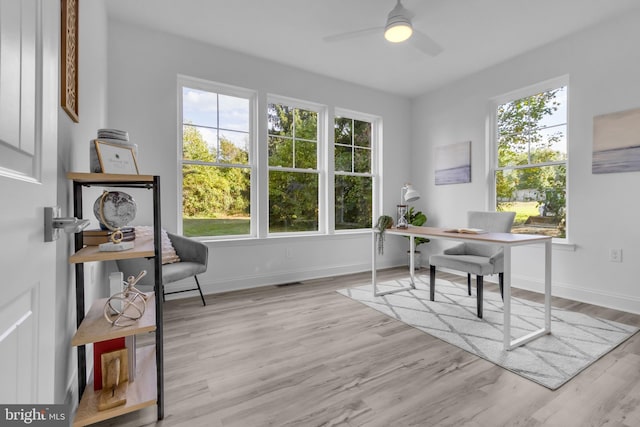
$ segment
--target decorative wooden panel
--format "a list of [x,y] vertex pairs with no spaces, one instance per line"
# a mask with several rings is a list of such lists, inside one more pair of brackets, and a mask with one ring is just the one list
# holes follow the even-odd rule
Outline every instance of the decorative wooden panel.
[[78,0],[61,0],[61,89],[61,105],[74,122],[79,122],[78,95]]

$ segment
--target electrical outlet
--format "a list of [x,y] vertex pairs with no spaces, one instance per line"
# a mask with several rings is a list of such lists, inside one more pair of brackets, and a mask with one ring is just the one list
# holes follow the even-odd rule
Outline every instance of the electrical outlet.
[[622,262],[622,249],[617,248],[615,249],[610,249],[609,252],[609,261],[612,262]]

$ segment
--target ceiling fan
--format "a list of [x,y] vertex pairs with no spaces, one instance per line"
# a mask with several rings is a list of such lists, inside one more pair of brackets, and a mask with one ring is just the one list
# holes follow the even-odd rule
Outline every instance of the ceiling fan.
[[442,47],[435,41],[425,34],[412,27],[411,19],[414,15],[407,9],[403,7],[400,0],[397,0],[396,6],[389,12],[385,26],[375,27],[357,30],[324,37],[324,42],[337,42],[370,35],[384,31],[384,36],[386,40],[395,43],[400,43],[406,41],[411,44],[424,53],[431,56],[435,56],[442,52]]

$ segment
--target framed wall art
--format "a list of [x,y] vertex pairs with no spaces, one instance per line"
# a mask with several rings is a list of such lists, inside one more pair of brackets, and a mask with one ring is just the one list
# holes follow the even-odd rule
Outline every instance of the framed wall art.
[[435,147],[435,184],[440,185],[464,183],[471,182],[471,141],[457,143],[443,146]]
[[640,171],[640,108],[593,117],[593,140],[592,173],[597,174],[623,172]]
[[102,173],[121,174],[139,174],[136,157],[133,148],[126,147],[98,140],[94,140],[95,146]]
[[78,93],[78,0],[61,0],[61,90],[61,105],[64,110],[75,123],[79,122]]

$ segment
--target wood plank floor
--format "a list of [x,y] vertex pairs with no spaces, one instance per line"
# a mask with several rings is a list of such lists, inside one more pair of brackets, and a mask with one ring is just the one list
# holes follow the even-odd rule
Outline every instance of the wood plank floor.
[[[371,275],[363,273],[300,283],[206,296],[208,306],[202,307],[198,297],[165,303],[165,420],[156,422],[156,406],[98,424],[104,426],[239,426],[536,426],[640,426],[640,335],[636,334],[556,391],[552,391],[338,294],[334,290],[367,282]],[[640,327],[639,316],[553,297],[553,305]],[[543,296],[515,289],[513,295],[543,302]],[[406,269],[380,271],[379,276],[385,278],[405,274]],[[440,277],[466,284],[466,278],[438,273]],[[495,287],[487,284],[486,291],[496,291]]]

